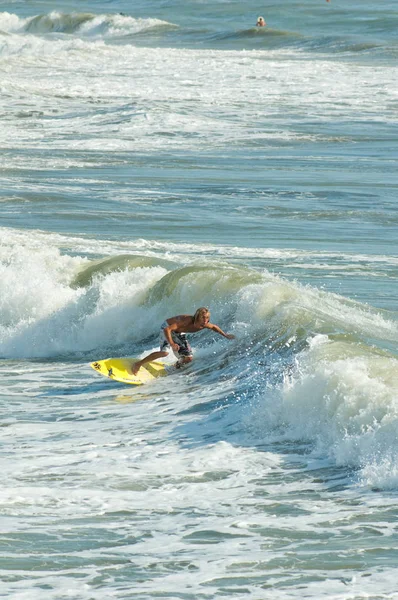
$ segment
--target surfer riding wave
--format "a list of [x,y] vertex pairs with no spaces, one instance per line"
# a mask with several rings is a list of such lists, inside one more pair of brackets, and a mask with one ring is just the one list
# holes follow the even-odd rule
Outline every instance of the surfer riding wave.
[[212,330],[226,338],[231,340],[235,338],[234,335],[226,333],[217,325],[210,323],[210,312],[205,306],[197,309],[194,315],[180,315],[169,318],[162,324],[159,337],[160,350],[153,352],[132,365],[132,374],[136,375],[141,367],[147,363],[168,356],[170,347],[177,358],[176,368],[193,361],[193,355],[191,347],[185,335],[187,333],[194,333],[206,329]]

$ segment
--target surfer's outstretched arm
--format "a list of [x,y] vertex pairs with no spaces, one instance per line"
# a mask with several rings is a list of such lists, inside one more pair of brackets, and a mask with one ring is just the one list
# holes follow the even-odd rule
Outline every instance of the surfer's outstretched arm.
[[205,327],[212,330],[216,332],[226,338],[230,340],[235,339],[235,335],[227,333],[226,333],[218,326],[210,323]]

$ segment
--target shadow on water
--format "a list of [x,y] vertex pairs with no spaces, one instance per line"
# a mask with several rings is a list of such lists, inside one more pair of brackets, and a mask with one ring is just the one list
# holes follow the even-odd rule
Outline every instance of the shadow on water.
[[103,382],[101,381],[84,385],[78,385],[71,387],[66,388],[64,387],[54,387],[41,393],[39,397],[52,397],[57,396],[66,397],[71,396],[86,395],[92,393],[97,393],[105,390],[109,390],[111,385],[113,384],[113,390],[119,390],[126,387],[124,384],[117,382],[104,380]]

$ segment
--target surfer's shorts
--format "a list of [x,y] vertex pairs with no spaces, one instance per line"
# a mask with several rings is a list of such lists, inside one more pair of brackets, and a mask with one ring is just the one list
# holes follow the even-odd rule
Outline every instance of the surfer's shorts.
[[[184,333],[177,333],[173,331],[171,333],[172,340],[179,346],[179,351],[172,349],[174,354],[177,358],[186,357],[192,357],[193,354],[192,349]],[[170,345],[166,339],[164,332],[164,328],[168,326],[168,323],[165,321],[161,326],[159,337],[160,352],[168,351],[171,349]]]

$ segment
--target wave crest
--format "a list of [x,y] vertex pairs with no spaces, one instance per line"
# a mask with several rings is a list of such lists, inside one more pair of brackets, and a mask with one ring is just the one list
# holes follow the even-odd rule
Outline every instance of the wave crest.
[[108,38],[129,36],[144,32],[149,29],[170,27],[174,28],[178,26],[153,18],[136,18],[122,14],[97,14],[80,12],[64,13],[56,11],[50,13],[22,19],[16,15],[8,13],[0,13],[0,30],[13,33],[27,33],[35,35],[41,35],[55,33],[85,37],[103,37]]

